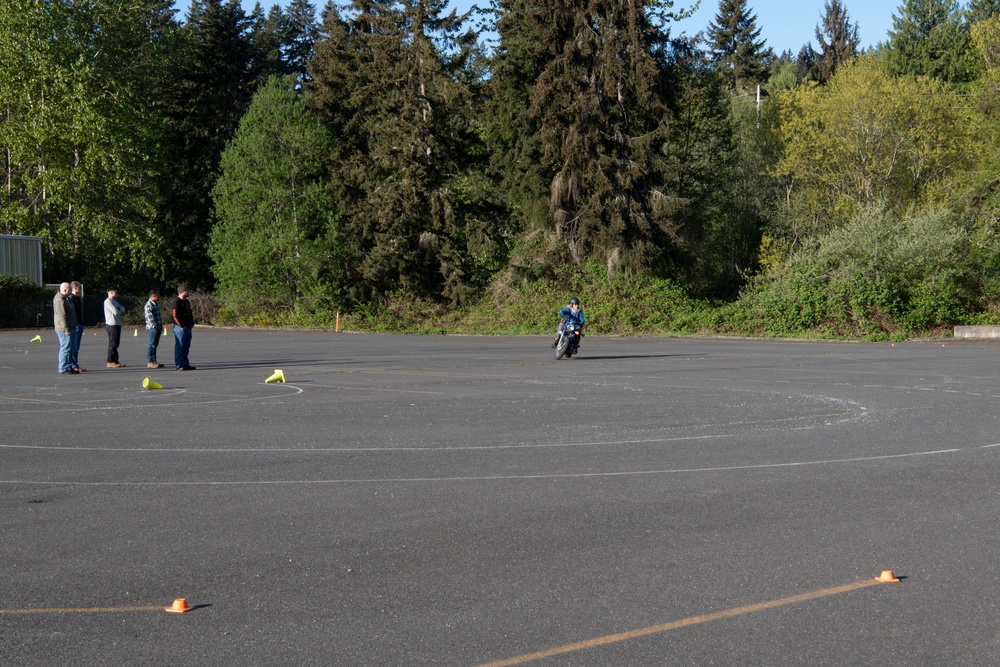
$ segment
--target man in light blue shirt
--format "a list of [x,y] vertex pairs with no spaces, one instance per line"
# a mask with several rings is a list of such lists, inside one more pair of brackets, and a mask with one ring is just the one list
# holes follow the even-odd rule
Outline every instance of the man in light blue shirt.
[[117,292],[116,288],[109,288],[107,292],[108,296],[104,303],[104,311],[106,327],[108,338],[107,367],[112,368],[121,368],[126,366],[119,361],[118,347],[120,343],[121,331],[121,315],[125,312],[125,308],[116,301]]

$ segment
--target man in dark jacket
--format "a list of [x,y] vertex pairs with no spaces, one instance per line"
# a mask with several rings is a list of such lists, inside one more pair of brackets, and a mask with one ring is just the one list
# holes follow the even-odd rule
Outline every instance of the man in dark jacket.
[[77,281],[73,281],[70,285],[71,289],[69,300],[75,311],[77,325],[76,326],[72,336],[70,354],[70,362],[74,370],[78,373],[87,371],[83,368],[79,365],[78,357],[85,327],[84,324],[83,303],[82,299],[83,291],[83,287],[81,283]]
[[170,306],[174,325],[173,329],[175,338],[174,354],[176,371],[188,371],[197,369],[190,365],[188,356],[191,342],[194,320],[190,302],[187,297],[189,293],[186,285],[182,283],[178,285],[177,297],[172,301]]

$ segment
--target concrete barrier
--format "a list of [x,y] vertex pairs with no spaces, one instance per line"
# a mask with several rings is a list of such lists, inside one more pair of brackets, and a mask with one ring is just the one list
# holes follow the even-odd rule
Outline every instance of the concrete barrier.
[[954,338],[960,338],[989,339],[1000,339],[1000,326],[986,325],[963,325],[954,327]]

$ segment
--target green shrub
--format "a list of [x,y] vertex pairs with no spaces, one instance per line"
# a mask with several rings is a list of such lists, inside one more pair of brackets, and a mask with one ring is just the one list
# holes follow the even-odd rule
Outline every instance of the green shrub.
[[51,306],[46,304],[53,298],[54,293],[38,286],[24,276],[14,276],[0,275],[0,328],[30,328],[50,325],[52,317],[51,312]]
[[975,291],[968,276],[976,273],[968,255],[968,238],[962,220],[946,211],[934,211],[903,219],[881,212],[858,215],[846,225],[816,239],[815,243],[787,257],[785,261],[751,282],[735,307],[726,311],[724,329],[776,335],[814,335],[879,340],[946,327],[968,317],[972,301],[969,295]]

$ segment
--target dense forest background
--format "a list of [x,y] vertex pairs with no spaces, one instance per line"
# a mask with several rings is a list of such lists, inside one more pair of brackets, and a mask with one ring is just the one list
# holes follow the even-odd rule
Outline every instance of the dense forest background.
[[[459,330],[518,330],[575,292],[599,331],[704,331],[881,338],[938,330],[957,323],[1000,323],[1000,0],[903,0],[883,41],[864,52],[845,3],[828,0],[816,29],[797,54],[771,51],[746,0],[720,0],[715,20],[696,38],[672,38],[673,3],[663,0],[495,0],[489,8],[458,16],[441,0],[357,0],[318,8],[305,0],[246,14],[237,0],[194,0],[183,17],[169,0],[6,0],[0,10],[0,148],[3,152],[0,233],[41,236],[47,282],[78,280],[137,294],[185,281],[212,303],[210,319],[226,323],[329,325],[337,311],[367,326]],[[496,35],[492,49],[484,47],[485,32]]]

